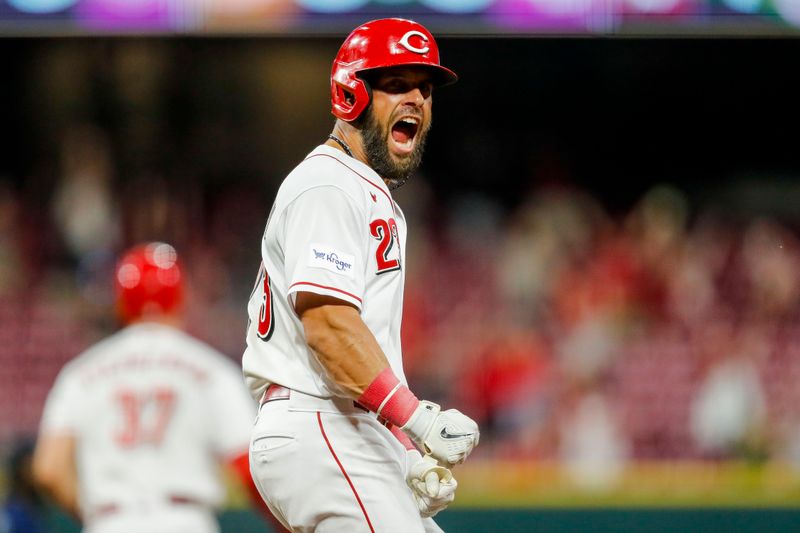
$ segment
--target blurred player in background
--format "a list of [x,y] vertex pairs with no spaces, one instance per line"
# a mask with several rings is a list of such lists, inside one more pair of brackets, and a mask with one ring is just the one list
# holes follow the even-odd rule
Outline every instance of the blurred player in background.
[[226,495],[219,466],[228,464],[238,469],[245,481],[249,480],[247,453],[255,407],[244,386],[240,369],[223,355],[181,331],[184,288],[184,275],[173,246],[155,242],[129,249],[116,268],[117,311],[125,328],[87,350],[62,369],[46,402],[33,462],[34,477],[59,505],[84,525],[84,531],[103,533],[126,532],[134,533],[219,532],[215,511]]
[[402,532],[441,531],[431,518],[453,500],[456,484],[450,468],[466,459],[480,438],[476,422],[454,409],[442,411],[439,405],[419,399],[408,389],[403,371],[400,331],[403,299],[406,223],[390,192],[404,183],[420,163],[426,136],[431,125],[432,91],[457,80],[455,73],[440,65],[437,44],[428,30],[416,22],[400,19],[381,19],[357,27],[344,42],[334,62],[331,77],[333,115],[338,119],[327,142],[313,150],[286,178],[277,194],[262,241],[262,265],[248,308],[250,320],[243,366],[252,393],[261,403],[251,446],[251,470],[263,497],[276,516],[293,531]]

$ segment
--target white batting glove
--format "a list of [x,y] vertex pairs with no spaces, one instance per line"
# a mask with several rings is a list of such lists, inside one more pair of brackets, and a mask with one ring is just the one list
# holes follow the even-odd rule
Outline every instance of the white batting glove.
[[432,517],[444,509],[454,500],[457,483],[450,470],[441,466],[430,456],[423,457],[417,450],[409,450],[406,463],[410,465],[407,473],[406,480],[422,517],[427,518]]
[[439,405],[428,401],[420,401],[419,405],[402,429],[426,454],[431,456],[448,468],[464,462],[479,441],[479,429],[477,423],[457,410],[453,409],[442,411]]

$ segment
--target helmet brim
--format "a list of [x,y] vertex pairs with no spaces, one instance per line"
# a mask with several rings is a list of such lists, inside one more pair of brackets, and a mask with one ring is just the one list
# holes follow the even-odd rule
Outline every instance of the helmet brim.
[[458,76],[451,70],[445,67],[428,63],[420,62],[418,63],[406,63],[395,65],[378,66],[357,71],[356,76],[361,77],[368,76],[372,73],[376,73],[382,69],[409,67],[410,68],[419,68],[428,71],[431,75],[432,82],[435,88],[442,87],[454,84],[458,81]]
[[451,70],[445,67],[441,66],[426,65],[428,68],[433,70],[434,74],[434,87],[441,87],[454,84],[458,81],[458,76]]

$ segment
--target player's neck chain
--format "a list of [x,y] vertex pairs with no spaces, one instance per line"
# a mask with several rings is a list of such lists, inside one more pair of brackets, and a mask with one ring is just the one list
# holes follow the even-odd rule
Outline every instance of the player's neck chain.
[[328,139],[332,140],[338,144],[350,158],[354,157],[352,152],[348,145],[342,140],[333,134],[329,134]]

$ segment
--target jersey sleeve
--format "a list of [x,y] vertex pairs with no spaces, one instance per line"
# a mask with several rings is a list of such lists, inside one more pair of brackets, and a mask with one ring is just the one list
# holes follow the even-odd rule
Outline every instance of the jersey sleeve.
[[293,304],[296,292],[305,291],[335,297],[350,303],[360,310],[365,286],[365,263],[368,230],[365,217],[352,197],[338,187],[325,185],[312,188],[302,193],[287,207],[283,222],[283,245],[285,260],[285,278],[288,282],[288,296]]
[[[214,414],[214,420],[212,438],[212,444],[217,455],[222,458],[230,458],[248,451],[251,432],[255,415],[255,403],[245,386],[241,372],[238,367],[226,360],[215,373],[211,394],[210,408]],[[220,354],[220,358],[225,357]]]
[[79,415],[83,410],[80,404],[81,392],[79,384],[73,374],[69,371],[69,367],[65,367],[59,374],[53,387],[48,394],[44,408],[40,428],[43,433],[75,433],[79,428]]

